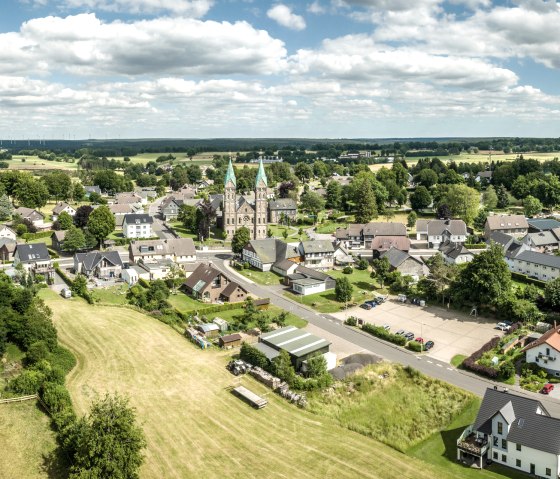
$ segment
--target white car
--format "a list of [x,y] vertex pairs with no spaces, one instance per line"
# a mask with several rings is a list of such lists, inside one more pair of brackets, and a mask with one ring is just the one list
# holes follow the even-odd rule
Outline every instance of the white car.
[[497,324],[496,328],[502,331],[509,331],[511,328],[511,326],[503,322],[501,322]]

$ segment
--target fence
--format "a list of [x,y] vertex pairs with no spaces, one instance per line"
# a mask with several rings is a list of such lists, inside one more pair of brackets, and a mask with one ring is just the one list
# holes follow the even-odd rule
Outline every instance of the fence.
[[12,403],[21,402],[29,400],[34,400],[38,399],[38,395],[36,394],[34,395],[23,396],[19,397],[13,398],[0,399],[0,404]]

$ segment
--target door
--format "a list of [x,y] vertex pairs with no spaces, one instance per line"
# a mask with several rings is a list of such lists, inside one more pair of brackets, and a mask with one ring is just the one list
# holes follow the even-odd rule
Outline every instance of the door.
[[535,466],[534,464],[530,464],[530,474],[535,474]]

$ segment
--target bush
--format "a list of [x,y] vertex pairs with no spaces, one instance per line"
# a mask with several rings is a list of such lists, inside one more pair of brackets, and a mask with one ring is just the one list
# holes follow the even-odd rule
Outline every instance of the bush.
[[365,324],[362,326],[362,330],[370,334],[379,338],[401,346],[405,345],[407,341],[403,336],[393,334],[381,327],[369,324]]
[[34,370],[24,370],[19,376],[12,380],[9,384],[9,389],[16,393],[24,395],[29,395],[37,393],[46,377],[42,372]]
[[53,351],[50,356],[49,360],[53,368],[59,368],[66,374],[72,370],[75,366],[77,362],[73,354],[67,349],[61,346],[57,346]]
[[416,341],[409,341],[406,346],[407,348],[408,349],[415,352],[421,352],[422,350],[422,344]]
[[515,272],[512,272],[511,275],[512,279],[526,284],[533,284],[539,287],[543,288],[548,284],[544,281],[539,280],[534,278],[530,278],[530,277],[524,274]]
[[369,266],[369,265],[368,261],[364,259],[360,259],[356,264],[356,268],[359,270],[367,270]]
[[46,382],[41,386],[40,396],[51,414],[57,414],[67,410],[72,410],[72,404],[70,396],[67,390],[63,385],[51,382]]
[[46,238],[50,237],[52,235],[52,231],[44,231],[40,232],[32,233],[29,232],[22,235],[23,239],[24,239],[29,242],[34,240]]
[[501,378],[505,380],[510,378],[515,375],[515,367],[511,360],[507,360],[509,361],[503,361],[502,363],[499,367],[498,371],[501,377]]
[[497,347],[500,341],[500,337],[495,337],[483,345],[480,349],[476,351],[463,361],[462,365],[464,368],[476,373],[483,375],[492,379],[496,379],[499,374],[497,370],[493,367],[477,364],[477,361],[483,357],[484,353],[492,350]]
[[345,274],[351,274],[353,272],[353,268],[351,266],[347,266],[345,267],[344,267],[342,271],[344,275]]
[[479,249],[484,249],[488,246],[485,244],[468,244],[466,243],[464,244],[465,248],[472,250]]
[[30,345],[28,350],[26,354],[26,364],[32,365],[48,358],[50,354],[49,348],[45,341],[40,340]]
[[351,326],[357,326],[357,318],[353,316],[349,316],[345,321],[345,324]]
[[240,359],[241,359],[253,365],[269,371],[271,367],[271,363],[263,353],[254,347],[244,342],[241,347],[240,354]]

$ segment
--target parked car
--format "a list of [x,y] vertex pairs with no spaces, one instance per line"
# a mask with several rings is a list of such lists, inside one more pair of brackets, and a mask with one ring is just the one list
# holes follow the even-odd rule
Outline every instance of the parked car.
[[434,347],[434,342],[430,340],[431,341],[427,341],[424,345],[424,349],[427,351]]
[[403,294],[399,294],[398,297],[398,301],[405,303],[407,300],[407,296]]
[[510,326],[512,326],[513,322],[508,320],[503,320],[502,322],[507,325]]
[[409,340],[413,340],[415,335],[411,332],[407,332],[408,333],[404,334],[404,337]]
[[364,303],[360,305],[360,308],[367,310],[371,310],[372,308],[371,304],[367,303]]
[[381,327],[387,331],[391,330],[390,329],[390,326],[387,324],[385,324]]
[[511,327],[511,326],[505,323],[506,322],[501,322],[496,325],[496,328],[502,331],[507,331],[512,328]]
[[399,330],[394,334],[399,335],[403,335],[405,334],[405,330],[401,329]]
[[366,303],[364,304],[368,304],[372,306],[373,309],[375,307],[379,304],[374,300],[369,300],[364,302]]
[[419,343],[424,343],[424,339],[422,337],[418,337],[414,340]]
[[549,394],[554,388],[554,384],[548,383],[546,384],[545,384],[541,391],[542,394]]

